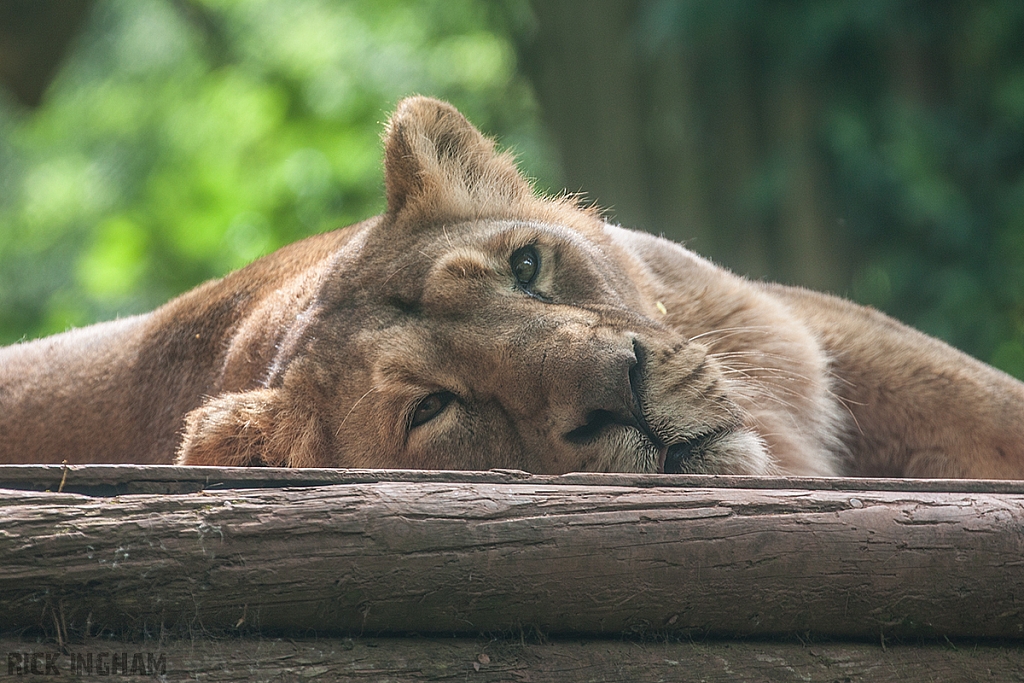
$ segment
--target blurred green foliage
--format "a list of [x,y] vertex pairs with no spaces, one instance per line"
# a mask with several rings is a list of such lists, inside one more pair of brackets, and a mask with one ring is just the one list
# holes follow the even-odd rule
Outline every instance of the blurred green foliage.
[[[825,225],[848,267],[849,284],[841,293],[886,312],[1024,379],[1024,3],[1014,0],[864,0],[842,4],[802,0],[793,3],[747,2],[747,11],[733,18],[748,28],[750,50],[761,57],[760,79],[769,95],[778,96],[780,83],[799,78],[813,94],[814,143],[828,191],[819,199],[838,220],[835,226]],[[701,20],[696,11],[689,25]]]
[[1018,0],[855,0],[834,3],[817,0],[644,0],[589,3],[586,14],[566,0],[533,0],[539,37],[522,56],[555,137],[561,144],[563,180],[571,188],[582,187],[624,221],[689,242],[693,249],[748,276],[830,290],[875,307],[1024,379],[1024,4]]
[[148,310],[204,280],[222,274],[280,246],[310,234],[355,222],[383,210],[380,134],[390,110],[401,97],[417,92],[447,99],[521,156],[533,173],[555,174],[542,137],[530,88],[517,73],[514,49],[508,37],[493,28],[530,20],[526,6],[474,0],[228,1],[100,0],[41,108],[30,112],[5,99],[0,106],[0,344],[43,335],[99,320]]
[[[566,0],[368,0],[100,0],[41,108],[30,112],[0,97],[0,344],[153,308],[176,294],[303,236],[359,221],[383,209],[379,132],[398,99],[417,92],[451,100],[478,126],[515,150],[543,189],[580,189],[638,227],[665,232],[745,274],[825,287],[872,305],[1024,378],[1024,7],[1018,0],[868,0],[829,4],[814,0],[631,0],[588,3],[585,16]],[[552,140],[539,124],[542,108]]]
[[832,42],[829,54],[833,96],[822,118],[821,141],[855,267],[849,293],[1020,378],[1024,378],[1024,4],[1013,0],[917,2],[875,0],[851,4],[830,31],[815,31]]
[[1018,377],[1024,378],[1024,4],[1013,0],[941,0],[934,2],[875,0],[835,4],[803,1],[747,19],[759,20],[757,50],[772,57],[766,60],[776,80],[781,72],[794,72],[811,83],[819,99],[815,139],[829,187],[827,201],[840,223],[832,229],[851,266],[846,295],[887,312]]

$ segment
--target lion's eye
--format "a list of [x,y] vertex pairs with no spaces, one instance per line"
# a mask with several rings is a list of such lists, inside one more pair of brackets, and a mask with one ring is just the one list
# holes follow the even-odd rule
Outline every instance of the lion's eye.
[[428,395],[417,405],[413,413],[410,427],[417,427],[430,421],[442,412],[451,402],[456,397],[450,392],[444,391]]
[[510,258],[510,266],[519,286],[526,288],[532,284],[538,274],[540,267],[540,256],[535,247],[531,245],[529,245],[516,250]]

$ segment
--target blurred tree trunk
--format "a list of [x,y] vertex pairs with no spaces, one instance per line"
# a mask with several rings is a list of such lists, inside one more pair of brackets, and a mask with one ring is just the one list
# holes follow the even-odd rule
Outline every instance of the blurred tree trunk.
[[86,19],[94,0],[1,0],[0,5],[0,81],[24,106],[35,107],[40,104],[46,89],[55,75],[70,44]]
[[828,197],[822,186],[826,175],[815,149],[814,128],[818,118],[816,113],[817,99],[806,83],[793,80],[780,87],[772,115],[773,135],[782,151],[783,165],[788,171],[785,179],[786,189],[779,206],[777,240],[780,256],[785,255],[783,266],[793,282],[817,289],[838,289],[846,276],[838,268],[836,230],[830,230],[827,207]]
[[559,143],[567,190],[583,192],[626,224],[649,225],[651,194],[646,183],[646,155],[642,137],[645,127],[639,108],[641,99],[637,81],[639,65],[625,31],[636,21],[637,1],[594,0],[583,6],[573,2],[538,2],[533,5],[540,23],[537,37],[523,52],[522,57],[541,100],[544,117]]
[[687,243],[693,248],[743,274],[833,290],[844,290],[849,272],[837,267],[839,248],[815,146],[816,91],[800,79],[774,83],[748,33],[727,21],[714,23],[707,32],[687,41],[651,20],[653,3],[600,0],[583,5],[569,0],[537,0],[533,4],[538,30],[520,46],[520,62],[534,84],[547,125],[560,146],[565,185],[570,191],[581,190],[626,227],[643,228]]

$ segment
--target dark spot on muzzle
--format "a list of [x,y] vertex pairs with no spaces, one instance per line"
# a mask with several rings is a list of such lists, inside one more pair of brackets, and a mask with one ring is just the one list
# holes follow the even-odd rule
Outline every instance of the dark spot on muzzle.
[[624,413],[616,413],[606,410],[595,410],[588,413],[584,424],[565,434],[564,438],[571,443],[582,445],[591,441],[607,428],[613,425],[622,425],[640,428],[632,416]]

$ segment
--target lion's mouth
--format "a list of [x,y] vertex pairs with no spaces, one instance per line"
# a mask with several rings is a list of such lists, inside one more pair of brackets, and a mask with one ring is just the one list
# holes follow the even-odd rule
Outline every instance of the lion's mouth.
[[[635,432],[644,441],[655,449],[657,454],[657,473],[670,474],[681,474],[707,471],[709,466],[708,460],[713,460],[713,450],[719,442],[733,432],[733,428],[729,426],[711,427],[705,425],[704,430],[692,437],[680,442],[665,444],[641,417],[634,419],[618,417],[606,411],[592,411],[584,424],[566,434],[564,438],[569,442],[582,445],[593,443],[617,428]],[[646,447],[641,447],[641,452],[651,453]]]
[[703,457],[711,446],[729,432],[728,427],[705,432],[683,442],[669,445],[664,445],[659,449],[658,472],[668,474],[679,474],[691,471],[687,464]]
[[633,444],[635,460],[622,461],[622,471],[651,471],[651,456],[656,454],[657,459],[655,473],[680,474],[713,471],[717,465],[716,460],[723,441],[738,425],[736,420],[716,421],[711,423],[683,425],[665,424],[663,418],[655,421],[662,424],[660,429],[654,429],[645,410],[644,387],[647,368],[647,352],[637,340],[632,339],[635,361],[628,371],[629,387],[629,400],[611,410],[595,409],[586,414],[582,424],[563,435],[565,440],[578,445],[587,445],[622,429],[635,432],[643,444],[628,438],[625,443]]
[[652,428],[643,409],[642,390],[648,366],[646,349],[634,338],[632,342],[636,361],[629,373],[630,388],[633,400],[632,413],[635,420],[635,426],[658,451],[657,473],[674,474],[693,472],[693,461],[702,460],[713,445],[732,430],[728,427],[717,427],[707,426],[701,431],[682,442],[668,444]]

